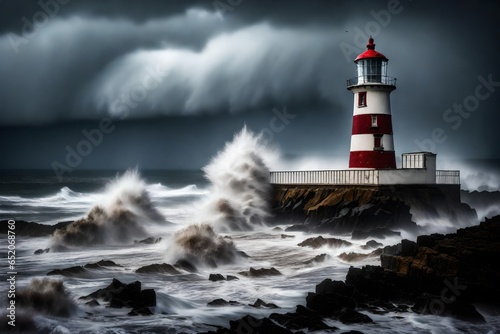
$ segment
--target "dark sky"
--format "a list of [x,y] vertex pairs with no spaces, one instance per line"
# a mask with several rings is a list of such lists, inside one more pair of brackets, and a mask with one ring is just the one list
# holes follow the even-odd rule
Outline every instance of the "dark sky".
[[[368,35],[374,35],[377,50],[389,57],[389,75],[397,78],[397,89],[391,96],[395,144],[398,155],[408,151],[432,150],[443,158],[500,159],[499,131],[500,73],[500,10],[496,1],[290,1],[223,0],[191,1],[46,0],[38,1],[9,0],[0,2],[0,168],[52,168],[55,161],[71,168],[200,168],[245,123],[254,131],[263,131],[288,156],[320,155],[344,160],[347,168],[352,111],[352,93],[346,90],[346,79],[355,76],[354,58],[364,50]],[[83,152],[80,159],[69,166],[66,160],[68,149]],[[94,143],[86,146],[84,133],[93,134]],[[282,121],[284,107],[290,116]]]

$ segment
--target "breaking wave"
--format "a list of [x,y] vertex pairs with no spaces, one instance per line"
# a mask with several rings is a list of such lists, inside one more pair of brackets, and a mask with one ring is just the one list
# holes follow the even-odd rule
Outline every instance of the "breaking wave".
[[16,295],[16,303],[25,310],[32,310],[39,313],[56,316],[68,317],[75,313],[77,309],[76,305],[70,297],[61,280],[55,280],[47,278],[41,279],[33,279],[27,287],[19,291]]
[[245,125],[240,132],[236,134],[231,142],[226,143],[225,147],[203,168],[206,179],[210,181],[209,195],[202,201],[200,213],[204,216],[199,221],[213,225],[217,231],[237,231],[252,230],[256,226],[264,224],[269,215],[269,203],[271,188],[268,164],[276,158],[276,152],[269,147],[261,135],[257,135],[248,130]]
[[138,171],[128,171],[108,184],[105,194],[102,198],[101,203],[94,206],[85,217],[70,224],[64,229],[56,231],[52,238],[53,245],[74,246],[82,246],[109,243],[126,243],[131,242],[133,238],[142,237],[146,235],[143,223],[150,222],[165,222],[165,219],[155,207],[151,200],[144,181],[140,177]]
[[216,267],[220,265],[234,262],[242,253],[238,251],[232,240],[224,238],[216,234],[211,226],[206,224],[199,225],[191,225],[175,233],[173,240],[174,248],[168,253],[175,254],[176,259],[184,259],[195,264],[201,264]]

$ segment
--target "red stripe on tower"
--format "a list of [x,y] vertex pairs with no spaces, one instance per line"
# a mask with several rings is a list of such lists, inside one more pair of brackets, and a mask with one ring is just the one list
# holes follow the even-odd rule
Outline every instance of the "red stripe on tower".
[[357,72],[357,77],[348,80],[347,88],[353,92],[354,100],[353,121],[349,164],[349,168],[378,169],[396,169],[390,101],[390,94],[395,88],[395,79],[387,76],[387,67],[388,59],[382,54],[375,50],[374,39],[370,37],[366,51],[359,55],[355,60]]

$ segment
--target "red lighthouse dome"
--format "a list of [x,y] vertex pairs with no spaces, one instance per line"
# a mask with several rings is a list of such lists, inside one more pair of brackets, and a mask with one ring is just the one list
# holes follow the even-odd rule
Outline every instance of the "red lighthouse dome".
[[382,59],[386,61],[388,61],[388,60],[382,53],[375,51],[375,47],[374,40],[371,36],[370,38],[367,45],[367,50],[359,55],[358,56],[354,61],[355,62],[362,59]]

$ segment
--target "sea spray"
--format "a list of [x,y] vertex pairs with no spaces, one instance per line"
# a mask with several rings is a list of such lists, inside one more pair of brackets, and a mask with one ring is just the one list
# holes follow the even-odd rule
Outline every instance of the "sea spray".
[[85,217],[70,224],[64,229],[56,230],[51,240],[55,246],[83,246],[101,244],[129,243],[135,238],[143,237],[147,235],[144,225],[147,222],[165,222],[164,218],[154,206],[146,189],[146,184],[140,177],[138,172],[134,170],[129,170],[120,177],[116,177],[113,181],[108,184],[102,203],[95,205]]
[[169,253],[175,253],[177,258],[186,260],[196,265],[207,265],[211,267],[216,267],[222,264],[232,263],[239,257],[245,253],[238,251],[232,240],[225,238],[216,234],[210,225],[204,224],[200,225],[190,225],[183,229],[175,233],[173,246],[177,248]]
[[269,204],[271,189],[269,176],[270,172],[268,166],[277,156],[276,151],[270,148],[261,135],[257,135],[248,130],[245,125],[240,132],[236,134],[231,142],[226,143],[225,147],[203,168],[206,179],[211,182],[210,195],[203,201],[201,213],[202,217],[200,221],[213,225],[216,231],[237,231],[252,230],[256,226],[264,224],[269,215]]
[[20,307],[26,310],[32,310],[39,313],[56,316],[69,317],[78,310],[76,305],[69,295],[64,286],[63,281],[46,278],[41,279],[33,279],[28,286],[17,293],[16,300]]

